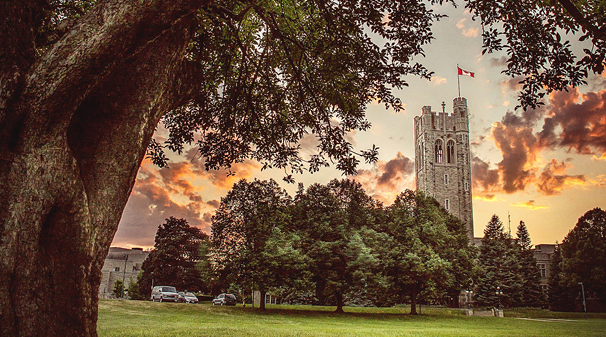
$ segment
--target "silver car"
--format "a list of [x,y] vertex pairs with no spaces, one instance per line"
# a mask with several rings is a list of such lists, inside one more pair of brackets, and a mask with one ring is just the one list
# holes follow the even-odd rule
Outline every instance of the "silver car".
[[162,302],[168,301],[169,302],[178,302],[178,294],[176,288],[171,286],[156,286],[152,289],[151,300],[155,302],[157,301]]
[[179,292],[178,295],[178,302],[183,303],[192,303],[196,304],[198,303],[198,299],[193,293],[189,292]]

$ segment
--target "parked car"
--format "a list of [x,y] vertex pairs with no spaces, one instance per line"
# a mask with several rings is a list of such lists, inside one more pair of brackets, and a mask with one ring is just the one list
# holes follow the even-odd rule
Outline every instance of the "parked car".
[[193,293],[189,292],[179,292],[178,295],[178,302],[183,303],[192,303],[197,304],[198,302],[198,298]]
[[237,301],[235,296],[232,294],[230,294],[223,293],[219,295],[212,301],[213,305],[230,305],[235,306]]
[[162,302],[166,301],[173,302],[178,302],[178,294],[176,288],[171,286],[156,286],[152,289],[151,300],[156,301]]

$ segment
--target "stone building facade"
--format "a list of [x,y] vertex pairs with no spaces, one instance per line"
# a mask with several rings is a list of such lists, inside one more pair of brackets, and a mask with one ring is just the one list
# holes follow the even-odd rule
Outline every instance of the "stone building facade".
[[459,218],[466,224],[470,238],[473,242],[473,227],[472,191],[471,170],[471,155],[469,137],[469,118],[466,98],[458,97],[453,100],[453,113],[446,112],[446,104],[442,102],[442,111],[438,113],[431,110],[430,106],[423,106],[421,115],[414,118],[415,156],[416,189],[437,199],[443,207]]
[[548,281],[550,274],[550,268],[551,258],[555,251],[556,245],[554,244],[539,244],[534,246],[533,252],[535,257],[540,274],[540,281],[544,291],[547,291]]
[[127,291],[131,280],[136,281],[143,262],[149,254],[149,252],[139,248],[128,249],[116,247],[110,247],[109,251],[102,268],[102,280],[99,289],[99,298],[113,298],[113,291],[116,280],[126,280],[125,284],[125,288]]

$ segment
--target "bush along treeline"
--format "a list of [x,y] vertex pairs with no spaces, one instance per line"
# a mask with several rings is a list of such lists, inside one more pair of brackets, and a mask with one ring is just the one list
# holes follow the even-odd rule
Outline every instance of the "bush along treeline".
[[549,306],[551,310],[566,311],[583,311],[583,294],[586,301],[586,310],[592,312],[606,312],[606,212],[599,208],[594,208],[579,218],[575,226],[557,247],[551,259],[548,290]]
[[[548,301],[540,283],[540,276],[526,225],[521,221],[514,238],[505,232],[501,221],[495,214],[488,224],[479,250],[471,244],[465,225],[441,206],[434,198],[408,190],[398,195],[392,205],[386,207],[368,195],[359,183],[351,180],[334,180],[325,185],[315,184],[304,188],[301,184],[293,198],[273,180],[239,180],[222,200],[213,218],[210,237],[181,219],[170,218],[158,228],[155,247],[143,266],[143,272],[139,281],[141,293],[148,297],[152,284],[175,285],[178,289],[214,294],[227,291],[236,294],[245,302],[253,291],[260,291],[262,299],[268,292],[284,303],[324,305],[335,305],[340,312],[344,306],[391,306],[404,303],[411,304],[411,314],[416,314],[420,303],[459,306],[459,295],[466,290],[473,291],[474,305],[490,307],[543,307],[547,305],[554,309],[571,309],[578,295],[574,286],[585,274],[570,274],[580,257],[573,257],[572,251],[577,249],[570,242],[591,242],[596,247],[606,247],[602,234],[602,246],[590,241],[579,241],[576,227],[558,248],[552,262]],[[592,286],[591,299],[600,299],[597,284],[605,279],[597,270],[594,283],[587,282],[586,287]],[[596,224],[595,213],[586,223]],[[595,269],[606,265],[605,261],[594,264]],[[596,238],[595,232],[585,234]]]

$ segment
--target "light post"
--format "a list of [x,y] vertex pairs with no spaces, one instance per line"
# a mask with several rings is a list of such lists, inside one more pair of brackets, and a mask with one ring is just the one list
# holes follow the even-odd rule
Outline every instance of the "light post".
[[582,300],[584,312],[585,318],[587,320],[586,300],[585,299],[584,286],[582,282],[578,282],[579,286],[580,284],[582,288]]
[[122,298],[124,298],[125,294],[125,288],[126,284],[125,279],[126,268],[127,266],[128,254],[125,254],[124,257],[125,257],[125,261],[123,273],[123,283],[122,294]]
[[503,293],[500,287],[501,286],[497,286],[496,291],[497,292],[495,292],[498,297],[498,308],[500,311],[501,307],[501,302],[500,297]]

